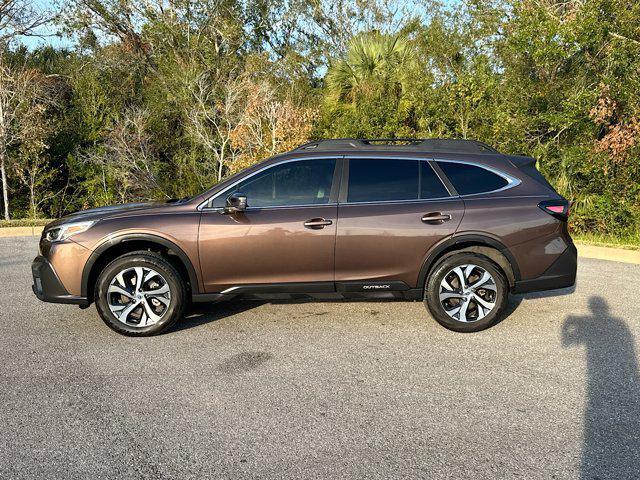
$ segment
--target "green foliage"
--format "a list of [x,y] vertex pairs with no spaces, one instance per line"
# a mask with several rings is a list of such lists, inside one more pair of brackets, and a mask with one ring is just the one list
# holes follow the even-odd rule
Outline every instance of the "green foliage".
[[[380,1],[323,3],[271,0],[245,2],[180,0],[162,8],[133,1],[69,0],[64,11],[65,27],[80,40],[74,51],[45,47],[30,52],[21,47],[10,52],[14,61],[61,80],[64,100],[47,113],[50,126],[42,163],[55,173],[39,184],[44,198],[37,208],[40,215],[52,216],[108,203],[192,195],[214,184],[221,175],[234,171],[233,161],[255,161],[256,152],[272,152],[311,131],[314,137],[449,137],[480,139],[507,153],[523,153],[537,157],[539,168],[561,193],[574,202],[571,227],[575,233],[634,239],[640,234],[640,3],[617,0],[566,2],[523,0],[465,0],[455,8]],[[12,210],[21,217],[30,214],[26,190],[15,176],[9,178]],[[410,15],[387,15],[395,8]]]
[[340,59],[330,66],[325,81],[324,115],[318,127],[318,135],[329,137],[386,137],[408,135],[412,133],[411,105],[407,97],[411,75],[416,69],[416,57],[407,39],[398,35],[383,35],[377,32],[368,32],[352,39],[345,59]]
[[630,250],[640,250],[640,235],[635,235],[631,237],[616,235],[603,234],[586,232],[587,233],[574,233],[573,236],[574,241],[583,244],[615,248],[620,248]]
[[0,220],[0,228],[17,227],[31,227],[44,226],[53,221],[53,219],[16,219],[7,221],[5,220]]

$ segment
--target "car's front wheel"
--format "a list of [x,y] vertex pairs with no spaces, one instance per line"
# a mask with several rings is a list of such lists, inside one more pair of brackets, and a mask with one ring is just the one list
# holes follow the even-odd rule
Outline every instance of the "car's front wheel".
[[96,307],[101,317],[108,326],[119,333],[131,336],[148,336],[157,334],[168,328],[182,317],[186,301],[186,290],[179,272],[162,256],[152,252],[140,251],[125,254],[108,264],[100,274],[96,283],[95,294]]
[[500,320],[506,306],[508,293],[508,283],[503,272],[494,262],[482,255],[470,253],[460,253],[446,257],[433,268],[426,284],[424,299],[426,306],[437,321],[448,329],[460,332],[475,332],[488,328]]

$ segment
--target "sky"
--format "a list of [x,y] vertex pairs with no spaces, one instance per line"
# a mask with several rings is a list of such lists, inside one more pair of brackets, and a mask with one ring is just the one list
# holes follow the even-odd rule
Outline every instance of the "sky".
[[[36,36],[22,37],[20,41],[30,49],[33,49],[45,45],[51,45],[55,47],[60,47],[71,46],[71,42],[67,38],[56,36],[59,27],[49,25],[40,28],[37,33],[42,36]],[[59,8],[54,1],[48,0],[33,0],[33,7],[39,11],[43,12],[54,11]]]
[[[44,45],[50,45],[59,48],[68,47],[73,48],[73,41],[59,32],[59,27],[53,25],[49,25],[40,28],[38,32],[40,36],[22,37],[21,42],[31,50]],[[43,12],[54,12],[60,8],[59,4],[62,0],[33,0],[33,7]],[[445,5],[452,6],[459,2],[459,0],[440,0]]]

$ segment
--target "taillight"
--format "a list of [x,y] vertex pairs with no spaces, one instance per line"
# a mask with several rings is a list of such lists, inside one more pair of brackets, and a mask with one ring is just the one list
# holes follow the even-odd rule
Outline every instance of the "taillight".
[[563,199],[559,199],[557,200],[549,200],[541,202],[538,205],[542,210],[556,218],[562,221],[567,221],[569,216],[569,209],[570,205],[568,201]]

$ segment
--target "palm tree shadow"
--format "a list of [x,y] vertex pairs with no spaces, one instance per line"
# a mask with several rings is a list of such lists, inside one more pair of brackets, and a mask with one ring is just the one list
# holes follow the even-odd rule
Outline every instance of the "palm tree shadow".
[[562,332],[563,347],[584,346],[586,350],[587,368],[587,403],[584,415],[584,434],[581,461],[581,479],[627,479],[640,477],[640,376],[633,335],[623,319],[611,315],[607,302],[601,296],[592,296],[589,300],[590,314],[582,316],[568,316],[564,322]]

